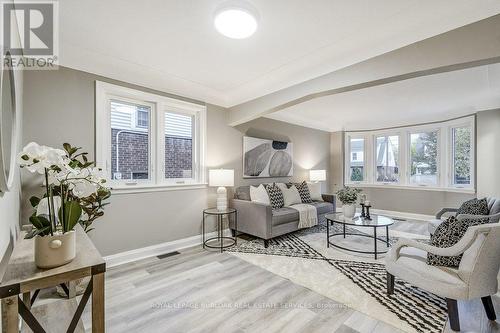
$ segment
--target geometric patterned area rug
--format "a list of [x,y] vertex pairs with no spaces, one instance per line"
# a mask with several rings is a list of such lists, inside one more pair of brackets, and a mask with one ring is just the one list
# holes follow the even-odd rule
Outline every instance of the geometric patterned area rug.
[[[445,300],[433,294],[409,284],[396,278],[395,293],[387,296],[386,289],[386,275],[385,266],[382,261],[375,262],[364,257],[347,255],[347,258],[355,258],[355,260],[346,259],[346,255],[340,255],[336,249],[325,252],[326,236],[326,221],[322,218],[317,226],[281,236],[271,240],[268,249],[264,247],[262,240],[254,238],[244,241],[238,241],[238,245],[225,250],[230,253],[237,253],[300,258],[305,260],[322,261],[328,263],[331,268],[339,272],[353,282],[355,286],[359,288],[365,297],[370,297],[396,316],[400,320],[407,324],[399,328],[407,331],[422,332],[442,332],[447,319],[447,309]],[[356,229],[347,227],[348,232],[360,234],[364,233]],[[391,245],[397,241],[397,237],[389,237]],[[365,309],[365,314],[377,317],[377,315]],[[259,262],[259,256],[254,256],[252,260]],[[411,326],[411,330],[403,328]],[[312,270],[309,274],[316,274]],[[334,229],[333,232],[342,232]]]

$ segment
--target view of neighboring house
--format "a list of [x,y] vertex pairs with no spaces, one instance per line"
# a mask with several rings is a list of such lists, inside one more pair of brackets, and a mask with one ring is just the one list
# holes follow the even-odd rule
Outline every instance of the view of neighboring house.
[[[121,101],[111,100],[111,145],[112,177],[117,180],[124,179],[137,180],[149,178],[151,168],[148,156],[151,148],[149,132],[152,114],[150,106],[131,104]],[[165,169],[163,173],[166,179],[182,179],[191,178],[193,161],[193,149],[192,140],[193,132],[192,117],[170,112],[164,112],[164,151]]]

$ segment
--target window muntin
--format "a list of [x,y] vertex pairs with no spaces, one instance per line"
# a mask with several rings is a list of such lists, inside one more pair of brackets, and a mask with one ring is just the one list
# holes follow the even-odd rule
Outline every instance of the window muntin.
[[436,130],[432,131],[426,131],[411,133],[409,137],[409,146],[410,158],[409,162],[410,176],[410,184],[429,185],[438,185],[439,181],[438,172],[438,167],[439,163],[438,158],[439,131]]
[[391,135],[389,136],[377,136],[375,140],[376,143],[375,160],[376,181],[386,183],[399,183],[399,135]]
[[[171,189],[179,189],[185,186],[205,186],[205,166],[204,162],[206,146],[206,106],[136,90],[102,82],[96,81],[96,156],[97,166],[104,170],[108,178],[108,184],[114,189],[129,189],[133,192],[138,191],[156,191],[155,187],[171,187]],[[139,133],[148,137],[148,168],[129,168],[123,173],[120,158],[117,170],[116,159],[112,157],[116,136],[109,134],[113,130],[120,130],[118,147],[120,155],[124,132]],[[191,140],[187,167],[182,168],[181,177],[187,178],[165,178],[167,168],[165,162],[169,155],[171,159],[176,158],[177,154],[165,149],[166,143],[165,138],[167,134],[179,138]],[[179,118],[187,120],[190,126],[185,125],[181,126],[184,132],[174,129],[175,122],[168,121],[169,114],[175,114]],[[134,150],[138,148],[131,145],[127,147],[137,158],[143,155],[144,148],[138,153]],[[144,116],[137,115],[142,112],[147,114],[147,127],[143,128],[137,125],[146,125]],[[126,149],[121,155],[129,153]],[[143,120],[138,124],[139,117]]]
[[149,126],[149,109],[147,108],[141,108],[141,107],[137,109],[136,118],[137,116],[136,126],[139,128],[148,128]]
[[350,159],[348,167],[349,173],[349,180],[352,182],[363,182],[365,179],[365,164],[364,160],[365,140],[364,138],[349,138],[349,149],[351,158]]
[[140,180],[150,180],[150,143],[151,135],[148,120],[147,125],[140,130],[130,125],[132,124],[128,121],[136,114],[140,112],[146,115],[146,119],[149,119],[153,108],[149,105],[134,104],[130,102],[116,99],[110,101],[110,112],[111,124],[110,128],[111,142],[110,156],[111,164],[111,180],[129,181]]
[[452,184],[455,186],[471,186],[472,160],[472,128],[469,126],[463,126],[461,127],[454,127],[451,129],[452,145]]

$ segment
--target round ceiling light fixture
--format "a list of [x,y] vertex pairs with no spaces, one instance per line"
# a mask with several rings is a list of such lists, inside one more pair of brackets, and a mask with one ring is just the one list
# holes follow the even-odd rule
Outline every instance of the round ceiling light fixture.
[[258,26],[258,17],[257,12],[249,3],[242,1],[229,1],[222,4],[215,13],[214,20],[214,24],[217,31],[223,35],[233,39],[242,39],[247,38],[254,34]]

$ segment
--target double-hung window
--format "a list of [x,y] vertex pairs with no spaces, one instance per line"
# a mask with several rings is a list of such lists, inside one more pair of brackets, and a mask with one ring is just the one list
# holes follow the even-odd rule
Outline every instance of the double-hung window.
[[439,175],[438,171],[439,165],[438,154],[439,132],[438,130],[432,130],[430,131],[423,131],[413,132],[409,134],[410,172],[410,176],[409,180],[411,184],[420,185],[439,185]]
[[106,173],[112,188],[117,189],[127,188],[182,187],[190,185],[201,185],[205,183],[204,157],[205,145],[206,107],[201,105],[101,82],[96,82],[96,159],[99,165]]
[[375,149],[375,172],[376,182],[389,183],[399,183],[399,135],[383,135],[381,136],[376,136],[375,139],[376,144]]
[[472,126],[466,124],[454,127],[451,128],[451,184],[455,187],[472,187],[473,162],[473,133]]
[[366,171],[365,160],[365,137],[348,137],[346,149],[350,158],[346,159],[346,168],[348,172],[349,181],[354,183],[359,182],[364,182],[366,177],[365,175]]

